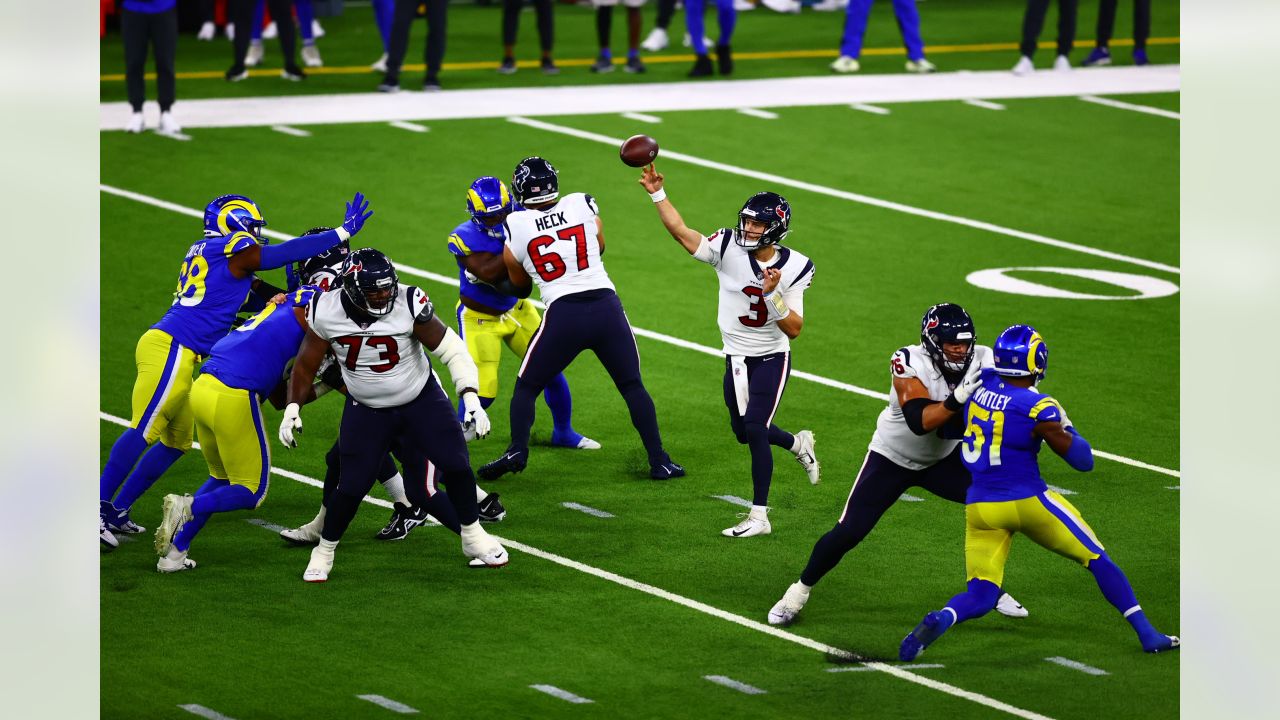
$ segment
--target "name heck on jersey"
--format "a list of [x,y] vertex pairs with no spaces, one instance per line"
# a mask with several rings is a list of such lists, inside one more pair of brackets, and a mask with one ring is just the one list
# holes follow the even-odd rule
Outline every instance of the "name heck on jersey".
[[515,258],[538,285],[542,300],[549,306],[557,299],[566,295],[600,289],[614,290],[614,286],[604,268],[597,222],[598,208],[591,196],[583,193],[572,193],[564,196],[553,206],[540,209],[527,209],[511,213],[505,221],[509,248]]

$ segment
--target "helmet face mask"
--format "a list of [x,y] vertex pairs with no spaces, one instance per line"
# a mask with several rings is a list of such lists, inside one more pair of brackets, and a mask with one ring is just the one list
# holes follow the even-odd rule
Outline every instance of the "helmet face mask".
[[505,185],[497,177],[485,176],[479,178],[472,183],[467,192],[466,205],[473,225],[494,239],[503,239],[504,235],[500,227],[512,208],[511,196]]
[[770,192],[762,192],[754,195],[746,201],[739,213],[736,242],[740,246],[752,251],[780,243],[788,235],[791,216],[791,209],[788,202],[780,195]]
[[[957,375],[966,371],[973,358],[977,336],[972,319],[961,306],[950,303],[942,303],[929,308],[921,319],[921,344],[938,369],[946,374]],[[966,348],[957,353],[955,345]]]
[[534,156],[522,160],[515,168],[512,181],[512,189],[515,200],[524,206],[533,205],[554,201],[559,197],[558,180],[558,172],[548,161],[540,157]]
[[342,289],[345,299],[362,313],[375,318],[390,314],[394,308],[398,290],[398,277],[389,258],[379,251],[372,248],[364,248],[351,253],[344,264],[341,277]]
[[207,205],[204,215],[204,236],[208,238],[220,237],[240,232],[248,232],[261,241],[261,228],[267,224],[256,204],[248,197],[240,195],[226,195],[216,198]]
[[993,346],[994,362],[997,374],[1008,377],[1030,377],[1035,385],[1041,383],[1046,375],[1048,360],[1048,348],[1041,335],[1030,325],[1013,325],[1002,332]]
[[[343,240],[337,245],[319,254],[297,263],[295,273],[301,284],[317,286],[326,291],[335,287],[350,250],[348,240]],[[309,229],[302,236],[309,236],[331,231],[333,228],[321,226]]]

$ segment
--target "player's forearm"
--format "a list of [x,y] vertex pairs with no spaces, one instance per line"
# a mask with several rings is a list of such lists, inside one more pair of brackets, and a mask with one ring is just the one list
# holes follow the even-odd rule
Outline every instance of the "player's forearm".
[[788,338],[795,339],[801,333],[803,326],[803,317],[793,311],[784,318],[776,323],[778,327]]
[[260,260],[258,269],[266,270],[278,268],[290,263],[301,261],[326,251],[344,240],[348,239],[351,235],[342,227],[325,232],[296,238],[280,244],[263,246],[260,252]]
[[665,227],[674,239],[692,256],[698,249],[702,238],[701,234],[687,227],[679,213],[668,199],[664,199],[655,203],[659,216]]

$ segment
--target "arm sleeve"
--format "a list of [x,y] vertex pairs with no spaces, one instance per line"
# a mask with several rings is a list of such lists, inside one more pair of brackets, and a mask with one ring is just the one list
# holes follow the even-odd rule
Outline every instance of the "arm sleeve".
[[1029,412],[1029,416],[1035,423],[1046,422],[1061,422],[1063,418],[1063,414],[1060,406],[1054,398],[1048,396],[1044,396],[1035,404]]
[[290,263],[304,260],[325,251],[350,237],[344,228],[340,228],[322,233],[296,238],[279,244],[262,246],[260,269],[267,270],[278,268]]
[[454,382],[457,395],[461,396],[464,391],[477,392],[479,382],[478,369],[468,352],[464,341],[450,328],[446,327],[445,334],[435,349],[428,351],[443,362],[447,367]]
[[434,308],[425,291],[419,288],[411,286],[408,290],[407,295],[409,307],[414,316],[414,323],[428,323],[435,315]]
[[1072,443],[1063,457],[1072,468],[1082,472],[1087,472],[1093,469],[1094,461],[1091,446],[1087,440],[1072,428],[1066,428],[1073,437]]
[[901,408],[905,419],[908,426],[915,435],[920,436],[928,434],[929,430],[925,429],[923,425],[923,412],[926,407],[937,402],[926,398],[915,398],[910,400]]

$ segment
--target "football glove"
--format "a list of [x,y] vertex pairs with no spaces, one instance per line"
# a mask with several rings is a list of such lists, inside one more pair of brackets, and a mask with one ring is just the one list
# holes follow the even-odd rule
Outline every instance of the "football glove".
[[944,403],[944,407],[953,412],[958,412],[982,384],[981,369],[976,363],[971,363],[967,373]]
[[279,429],[279,439],[286,448],[297,448],[296,432],[299,436],[302,432],[302,422],[300,418],[300,405],[296,403],[289,403],[285,409]]
[[373,212],[368,210],[369,203],[360,192],[356,192],[353,201],[346,204],[346,214],[341,227],[352,237],[358,233],[367,219],[372,216]]
[[462,394],[464,409],[463,425],[464,429],[474,429],[477,437],[482,438],[488,435],[491,429],[491,422],[481,404],[477,393],[468,391]]
[[1068,416],[1064,408],[1059,403],[1058,408],[1061,417],[1059,421],[1064,429],[1073,428],[1073,423]]

